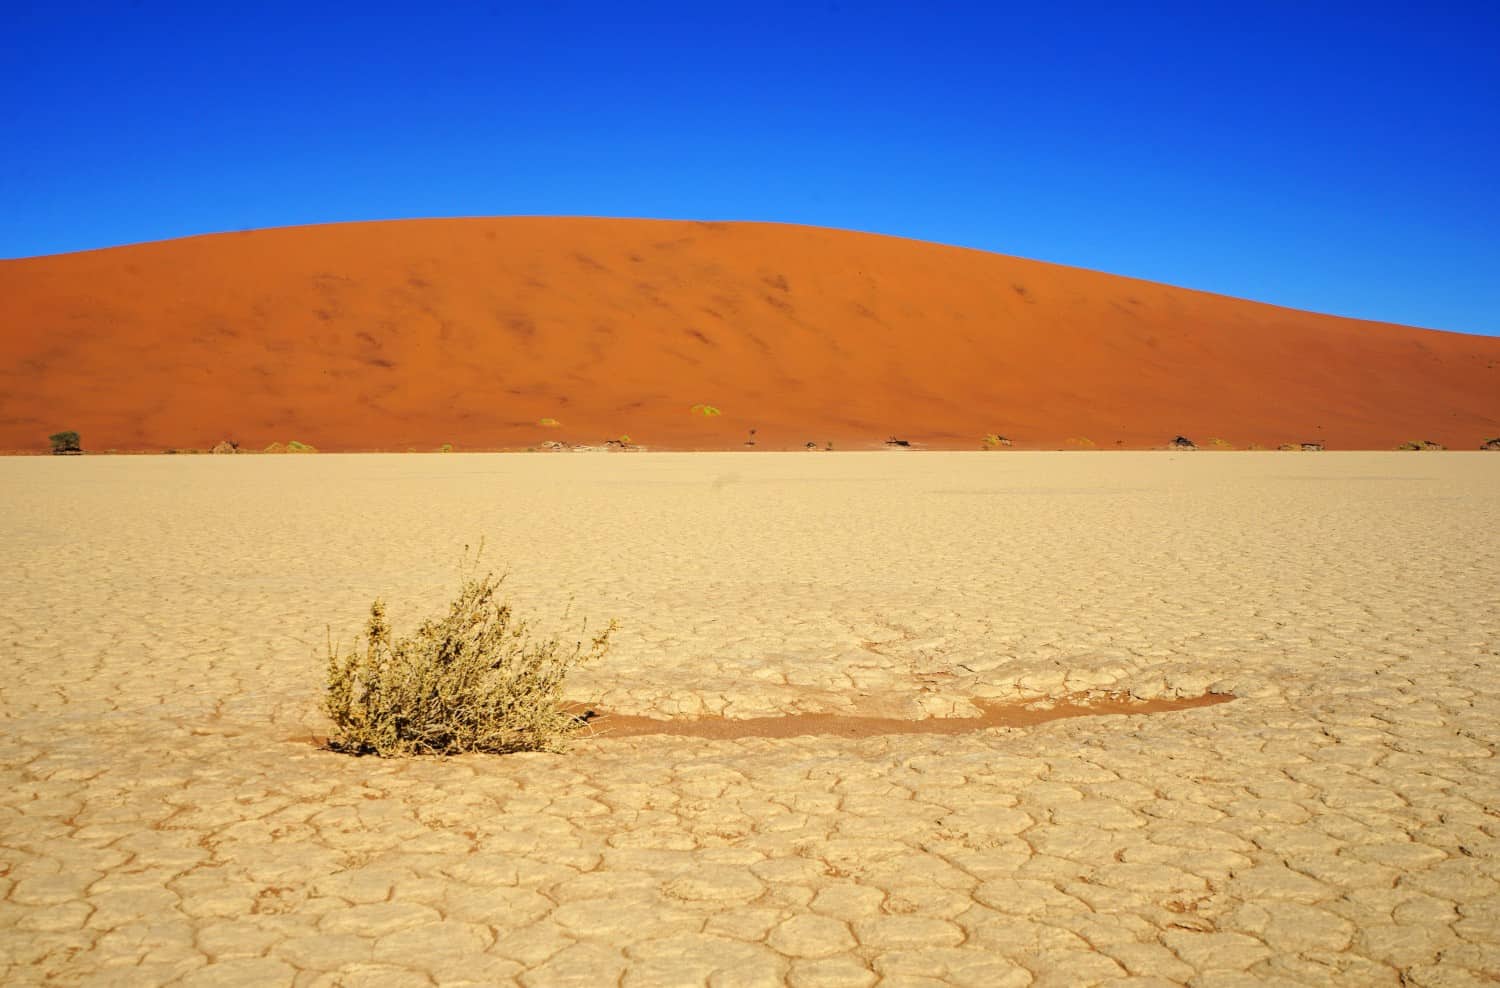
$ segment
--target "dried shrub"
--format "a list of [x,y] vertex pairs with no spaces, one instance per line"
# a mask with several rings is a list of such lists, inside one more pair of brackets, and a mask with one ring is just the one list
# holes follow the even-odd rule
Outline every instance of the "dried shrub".
[[373,602],[362,651],[358,644],[344,657],[330,639],[325,710],[336,728],[328,746],[344,753],[396,756],[473,752],[560,751],[583,721],[560,706],[565,677],[573,667],[605,656],[615,622],[590,639],[565,646],[557,637],[539,638],[533,634],[530,623],[515,616],[509,603],[497,597],[503,578],[467,576],[444,618],[426,621],[410,637],[394,637],[381,600]]

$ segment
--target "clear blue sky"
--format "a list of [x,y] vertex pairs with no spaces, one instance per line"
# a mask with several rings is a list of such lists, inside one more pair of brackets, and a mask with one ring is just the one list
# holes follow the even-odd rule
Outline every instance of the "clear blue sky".
[[1500,4],[1264,3],[1062,3],[699,3],[559,2],[368,5],[165,3],[8,3],[0,16],[0,258],[244,228],[365,219],[462,215],[563,214],[769,220],[867,230],[994,250],[1310,309],[1471,332],[1500,334]]

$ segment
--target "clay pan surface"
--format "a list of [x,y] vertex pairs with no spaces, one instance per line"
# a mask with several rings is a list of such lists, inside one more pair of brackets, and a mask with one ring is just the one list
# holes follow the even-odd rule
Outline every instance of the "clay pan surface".
[[[0,472],[0,983],[23,984],[486,985],[1475,985],[1500,976],[1500,680],[1500,457],[1478,453],[927,453],[835,454],[729,454],[7,458]],[[446,604],[465,548],[482,540],[516,607],[548,628],[619,619],[614,653],[569,681],[569,701],[619,717],[683,724],[874,718],[899,725],[970,719],[964,730],[789,731],[744,737],[624,731],[583,738],[568,753],[389,760],[343,756],[307,743],[328,730],[318,710],[326,636],[351,640],[379,595],[400,631]],[[1024,724],[974,724],[990,711],[1094,703],[1125,708]]]

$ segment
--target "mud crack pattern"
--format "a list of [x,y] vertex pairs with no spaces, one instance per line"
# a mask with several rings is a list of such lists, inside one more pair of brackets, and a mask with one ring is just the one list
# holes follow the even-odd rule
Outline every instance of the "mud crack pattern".
[[[0,982],[10,985],[1013,985],[1482,985],[1500,977],[1500,774],[1496,765],[1500,456],[1370,454],[1003,454],[789,456],[146,458],[0,460],[0,657]],[[568,754],[387,761],[343,757],[313,748],[325,626],[352,635],[370,598],[384,593],[399,625],[440,605],[453,586],[461,547],[484,536],[518,606],[560,626],[582,614],[622,620],[617,652],[571,685],[575,698],[631,714],[743,716],[875,709],[908,719],[964,713],[974,698],[1028,699],[1093,689],[1155,697],[1232,690],[1236,703],[1166,715],[1088,718],[963,735],[732,740],[650,737],[586,740]]]

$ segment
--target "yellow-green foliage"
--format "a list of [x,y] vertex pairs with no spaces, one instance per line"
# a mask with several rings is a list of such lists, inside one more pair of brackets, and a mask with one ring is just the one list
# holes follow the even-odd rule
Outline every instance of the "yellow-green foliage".
[[453,452],[455,447],[452,443],[445,443],[439,448],[439,452],[445,453],[449,453]]
[[995,449],[1012,445],[1011,440],[998,434],[988,434],[983,438],[982,443],[985,449]]
[[554,428],[560,427],[561,423],[557,419],[549,417],[545,417],[540,419],[538,424],[543,427]]
[[700,403],[692,406],[691,413],[707,417],[711,417],[720,416],[722,413],[720,409],[714,406]]
[[1086,437],[1074,437],[1067,440],[1068,444],[1081,448],[1095,448],[1096,444],[1090,439]]
[[1224,449],[1232,449],[1233,445],[1229,442],[1221,438],[1210,438],[1208,441],[1208,445],[1212,447]]
[[501,578],[466,578],[445,617],[424,622],[411,637],[394,637],[381,600],[373,602],[362,651],[358,644],[343,658],[330,640],[324,709],[335,725],[328,746],[347,753],[392,756],[472,752],[559,751],[583,722],[560,707],[565,677],[574,666],[603,657],[616,624],[612,623],[588,641],[565,646],[556,638],[534,639],[529,622],[516,618],[508,602],[497,599]]

